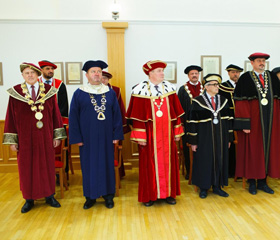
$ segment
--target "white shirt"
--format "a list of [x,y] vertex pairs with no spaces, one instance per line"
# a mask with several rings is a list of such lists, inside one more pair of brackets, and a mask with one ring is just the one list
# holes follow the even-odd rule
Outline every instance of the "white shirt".
[[190,84],[195,86],[198,85],[199,81],[198,81],[195,83],[194,83],[189,80],[189,82]]
[[150,89],[153,97],[154,96],[159,96],[163,95],[163,92],[162,83],[160,83],[156,86],[158,86],[158,92],[155,87],[156,85],[151,82],[152,81],[149,81]]
[[[34,86],[35,94],[36,92],[36,98],[37,96],[39,87],[39,83],[37,80],[36,83],[32,86]],[[31,85],[26,82],[27,87],[30,94],[32,97],[32,90]]]
[[48,81],[50,81],[49,85],[53,85],[52,84],[53,79],[52,78],[47,80],[42,77],[42,82],[46,84],[49,84],[45,82]]
[[[207,93],[207,91],[205,91],[207,96],[210,101],[211,105],[212,103],[212,99],[211,101],[212,96]],[[215,104],[216,102],[216,97],[214,96],[213,95],[214,99]]]
[[229,79],[230,82],[235,89],[236,85],[236,84],[233,80]]

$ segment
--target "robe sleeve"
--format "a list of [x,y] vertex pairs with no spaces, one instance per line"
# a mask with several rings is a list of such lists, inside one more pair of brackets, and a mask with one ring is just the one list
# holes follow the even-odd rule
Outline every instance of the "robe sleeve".
[[80,127],[80,117],[79,119],[80,113],[80,105],[78,99],[78,89],[74,94],[72,98],[70,106],[69,121],[69,144],[83,143],[83,140]]
[[[184,109],[185,113],[186,113],[186,102],[185,91],[184,86],[181,86],[178,92],[178,97],[182,107]],[[186,114],[184,114],[184,115],[181,116],[181,119],[184,125],[186,124]]]
[[56,101],[55,96],[54,96],[48,101],[52,101],[53,107],[53,118],[54,134],[53,139],[57,139],[57,140],[61,139],[65,139],[67,138],[65,128],[64,130],[61,114],[58,105]]
[[174,131],[174,137],[177,138],[183,136],[185,134],[184,131],[184,130],[181,123],[181,119],[179,117],[177,120],[173,121]]
[[118,105],[118,101],[115,93],[112,89],[112,93],[114,94],[113,114],[113,140],[122,140],[124,139],[123,132],[123,126],[122,117],[119,104]]
[[16,121],[13,108],[14,101],[13,101],[12,97],[10,97],[7,109],[5,121],[4,133],[3,140],[3,144],[18,144],[18,135],[16,127]]
[[58,92],[58,104],[61,115],[63,120],[63,124],[68,124],[68,112],[69,108],[68,103],[68,98],[65,84],[63,83],[62,82]]
[[139,141],[143,142],[147,142],[146,127],[146,126],[145,122],[142,122],[137,120],[133,120],[133,125],[132,123],[133,129],[132,127],[131,135],[130,137],[131,141],[138,143]]
[[187,121],[188,125],[187,134],[187,143],[191,144],[192,145],[197,145],[198,143],[197,122],[198,124],[198,115],[196,110],[195,107],[198,104],[194,102],[193,102],[191,106],[190,114],[189,116],[189,120]]

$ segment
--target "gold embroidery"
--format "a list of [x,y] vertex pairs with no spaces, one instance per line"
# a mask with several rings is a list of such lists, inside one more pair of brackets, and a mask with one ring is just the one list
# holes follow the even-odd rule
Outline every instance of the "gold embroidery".
[[18,134],[10,133],[4,133],[3,138],[3,142],[1,143],[6,144],[18,144]]

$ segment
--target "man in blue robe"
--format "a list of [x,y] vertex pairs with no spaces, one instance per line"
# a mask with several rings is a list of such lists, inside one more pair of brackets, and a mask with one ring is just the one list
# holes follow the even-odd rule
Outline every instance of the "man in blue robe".
[[105,62],[99,60],[97,61],[87,61],[84,65],[82,70],[86,71],[86,76],[88,80],[86,84],[75,91],[70,105],[69,124],[69,140],[70,144],[78,144],[80,151],[80,157],[83,180],[83,189],[86,200],[83,207],[85,209],[90,209],[101,195],[105,200],[105,204],[107,208],[113,208],[114,204],[113,200],[115,192],[114,154],[114,144],[118,143],[118,140],[123,140],[122,119],[120,110],[115,92],[110,88],[101,83],[102,75],[102,69],[109,67]]

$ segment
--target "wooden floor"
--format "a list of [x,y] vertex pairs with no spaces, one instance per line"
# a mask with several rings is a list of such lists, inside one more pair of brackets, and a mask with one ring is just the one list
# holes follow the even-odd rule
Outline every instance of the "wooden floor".
[[24,202],[18,184],[18,173],[0,173],[0,240],[13,239],[73,239],[77,240],[92,239],[130,239],[150,239],[154,240],[175,239],[255,239],[280,239],[280,180],[269,179],[269,185],[276,191],[273,196],[260,191],[256,196],[249,195],[248,190],[242,189],[242,183],[230,181],[229,186],[224,189],[230,194],[230,198],[224,198],[214,195],[210,192],[206,199],[200,199],[191,186],[181,176],[181,187],[182,195],[177,197],[177,204],[173,206],[167,204],[162,200],[157,202],[150,209],[137,202],[138,174],[137,169],[126,171],[126,176],[122,181],[122,187],[119,198],[115,198],[115,206],[112,210],[105,207],[103,199],[99,199],[94,207],[88,210],[83,210],[83,204],[85,200],[82,195],[82,177],[80,171],[76,171],[74,175],[70,175],[70,190],[65,193],[65,198],[60,200],[59,188],[57,186],[57,198],[63,206],[59,209],[55,209],[45,204],[43,200],[35,201],[35,207],[28,213],[22,215],[20,211]]

